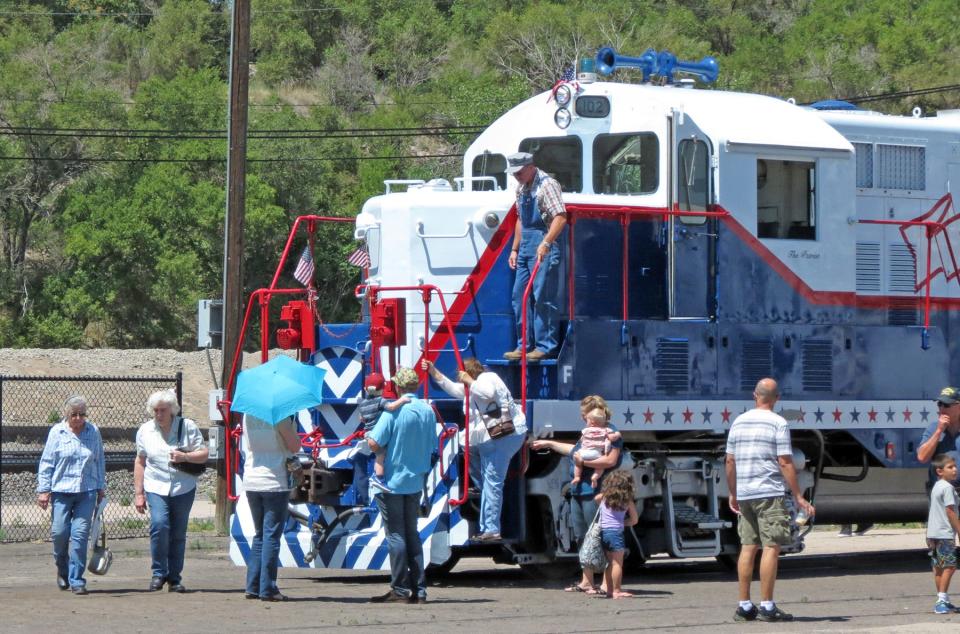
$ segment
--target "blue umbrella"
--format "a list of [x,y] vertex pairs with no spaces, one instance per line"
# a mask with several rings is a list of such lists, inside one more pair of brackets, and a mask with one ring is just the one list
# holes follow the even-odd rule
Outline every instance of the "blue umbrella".
[[322,402],[322,388],[326,371],[315,366],[293,360],[289,357],[281,355],[263,364],[239,373],[231,410],[250,414],[267,422],[274,424],[299,411],[313,407]]

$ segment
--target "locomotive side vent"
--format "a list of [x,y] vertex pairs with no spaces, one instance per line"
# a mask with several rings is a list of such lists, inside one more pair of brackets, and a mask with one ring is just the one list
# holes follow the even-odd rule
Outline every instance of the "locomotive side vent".
[[914,254],[906,244],[890,244],[888,254],[889,263],[888,270],[888,284],[890,292],[908,293],[914,296],[917,276],[916,259]]
[[802,385],[804,391],[815,392],[828,392],[832,390],[832,344],[830,340],[820,339],[807,339],[802,342]]
[[689,384],[689,339],[667,338],[658,338],[657,343],[655,366],[656,374],[656,383],[658,391],[672,392],[687,391]]
[[772,376],[772,356],[773,348],[772,341],[767,340],[744,340],[742,344],[741,367],[741,390],[749,392],[753,391],[758,381],[763,378]]
[[880,270],[881,258],[879,242],[857,242],[856,247],[856,289],[857,293],[866,292],[881,292],[881,275]]

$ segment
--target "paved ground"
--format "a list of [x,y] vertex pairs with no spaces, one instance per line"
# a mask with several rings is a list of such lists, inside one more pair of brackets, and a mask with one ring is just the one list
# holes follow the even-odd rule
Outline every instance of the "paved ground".
[[267,604],[243,599],[244,570],[227,562],[222,538],[191,537],[184,581],[191,591],[184,595],[145,592],[150,577],[147,540],[114,541],[115,561],[107,576],[88,575],[90,595],[81,598],[57,590],[48,544],[0,544],[0,595],[4,611],[0,631],[61,632],[223,632],[361,629],[365,631],[469,632],[714,631],[805,631],[942,632],[960,629],[960,614],[944,617],[932,615],[932,581],[922,547],[923,531],[879,528],[862,537],[840,539],[830,531],[810,534],[806,554],[783,558],[777,592],[781,606],[797,615],[792,625],[735,624],[730,620],[735,606],[735,579],[712,561],[652,560],[642,574],[630,575],[625,586],[639,595],[636,599],[613,601],[562,593],[560,582],[534,582],[516,568],[492,565],[486,559],[463,560],[448,577],[432,582],[429,605],[370,605],[366,599],[387,589],[385,575],[337,571],[281,570],[281,588],[292,600],[283,604]]

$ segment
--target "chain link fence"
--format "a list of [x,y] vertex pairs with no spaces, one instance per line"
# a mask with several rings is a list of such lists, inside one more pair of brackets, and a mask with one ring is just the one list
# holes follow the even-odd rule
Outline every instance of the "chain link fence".
[[50,427],[61,420],[62,405],[69,396],[78,395],[87,400],[89,420],[97,425],[103,438],[106,459],[108,504],[105,510],[105,519],[109,538],[141,537],[149,535],[149,516],[138,514],[133,505],[133,468],[136,430],[146,418],[146,400],[153,392],[164,389],[174,389],[182,403],[182,372],[172,376],[131,376],[117,377],[83,376],[67,377],[15,376],[0,375],[0,518],[0,542],[50,540],[51,510],[43,511],[36,504],[36,476],[38,464]]

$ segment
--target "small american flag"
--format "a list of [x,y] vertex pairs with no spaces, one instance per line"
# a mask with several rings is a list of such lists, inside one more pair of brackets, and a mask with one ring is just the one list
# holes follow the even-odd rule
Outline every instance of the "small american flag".
[[555,83],[551,90],[551,94],[548,96],[547,101],[555,100],[557,91],[562,85],[569,84],[575,94],[580,92],[580,87],[579,83],[576,79],[576,72],[575,65],[566,65],[563,70],[561,77]]
[[371,260],[365,244],[363,244],[351,253],[347,260],[349,264],[364,268],[370,268]]
[[315,271],[315,267],[309,245],[304,248],[299,261],[293,274],[295,278],[305,286],[308,286],[311,281]]

